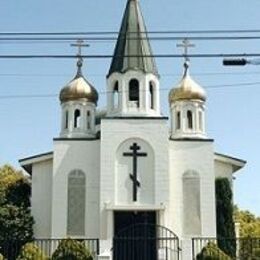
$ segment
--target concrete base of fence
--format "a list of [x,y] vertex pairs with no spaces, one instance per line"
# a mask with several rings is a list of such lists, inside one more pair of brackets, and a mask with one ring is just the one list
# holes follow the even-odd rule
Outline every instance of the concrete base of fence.
[[105,252],[101,253],[99,256],[97,256],[96,260],[112,260],[111,252]]

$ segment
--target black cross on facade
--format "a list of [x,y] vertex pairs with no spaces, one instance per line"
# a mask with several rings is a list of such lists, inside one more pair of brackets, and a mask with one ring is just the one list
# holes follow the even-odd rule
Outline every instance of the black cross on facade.
[[138,143],[133,143],[133,145],[128,148],[133,151],[131,152],[127,152],[123,153],[123,156],[132,157],[133,157],[133,174],[131,174],[129,175],[131,180],[133,181],[133,201],[137,201],[137,190],[141,185],[137,178],[137,161],[138,157],[146,157],[147,155],[147,153],[141,152],[137,152],[142,148],[136,144]]

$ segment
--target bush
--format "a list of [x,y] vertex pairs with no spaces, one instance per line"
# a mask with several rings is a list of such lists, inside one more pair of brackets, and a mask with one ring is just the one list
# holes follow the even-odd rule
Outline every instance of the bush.
[[46,257],[39,247],[32,243],[28,243],[23,246],[19,255],[17,259],[18,260],[48,260],[48,257]]
[[93,257],[88,249],[85,247],[84,242],[80,242],[76,240],[68,239],[64,240],[62,240],[59,244],[57,249],[55,251],[52,256],[52,260],[93,260]]
[[227,255],[220,249],[219,249],[217,245],[211,242],[209,242],[202,250],[197,256],[196,259],[199,260],[231,260],[231,258]]

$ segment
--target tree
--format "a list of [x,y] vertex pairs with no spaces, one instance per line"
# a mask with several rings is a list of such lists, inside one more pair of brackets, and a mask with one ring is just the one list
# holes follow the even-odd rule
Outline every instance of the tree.
[[21,246],[27,242],[32,240],[33,236],[33,224],[34,222],[30,210],[30,184],[27,178],[23,175],[21,171],[17,171],[11,166],[6,165],[0,168],[0,231],[0,252],[5,257],[9,259],[14,259],[19,252]]
[[217,178],[216,181],[216,201],[217,223],[217,231],[218,247],[231,257],[235,257],[236,253],[235,227],[233,217],[233,213],[232,192],[228,178]]
[[234,220],[240,224],[240,237],[260,237],[260,217],[258,217],[253,214],[247,210],[240,210],[236,205],[234,208]]
[[248,259],[253,256],[257,259],[260,257],[260,246],[259,242],[260,232],[260,218],[256,216],[250,212],[246,210],[240,210],[235,205],[234,210],[234,215],[235,221],[239,223],[240,225],[240,237],[243,237],[242,238],[239,243],[239,250],[241,259]]

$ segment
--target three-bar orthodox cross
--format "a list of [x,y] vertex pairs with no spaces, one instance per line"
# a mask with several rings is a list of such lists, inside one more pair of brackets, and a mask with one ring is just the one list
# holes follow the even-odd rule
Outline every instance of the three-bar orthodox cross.
[[142,148],[136,144],[138,143],[133,143],[133,144],[129,149],[133,152],[127,152],[123,153],[123,156],[132,157],[133,157],[133,174],[131,174],[129,175],[131,180],[133,181],[133,201],[137,201],[137,193],[138,189],[141,185],[139,181],[138,182],[137,169],[137,165],[138,157],[146,157],[147,155],[147,153],[141,152],[137,152]]
[[83,64],[82,51],[82,47],[89,47],[89,44],[84,44],[84,40],[80,39],[78,39],[76,43],[71,44],[72,47],[76,47],[78,48],[77,59],[78,57],[77,65],[78,69],[76,78],[77,77],[78,77],[82,75],[82,73],[81,68]]
[[184,52],[183,56],[184,56],[186,62],[189,62],[189,59],[188,54],[189,48],[194,47],[195,47],[195,45],[190,43],[191,42],[187,39],[184,39],[181,44],[178,44],[175,46],[179,47],[184,48]]
[[84,44],[84,40],[80,39],[79,38],[76,42],[76,43],[71,44],[72,47],[77,47],[78,49],[78,51],[77,56],[80,57],[82,56],[82,47],[89,47],[89,44]]

